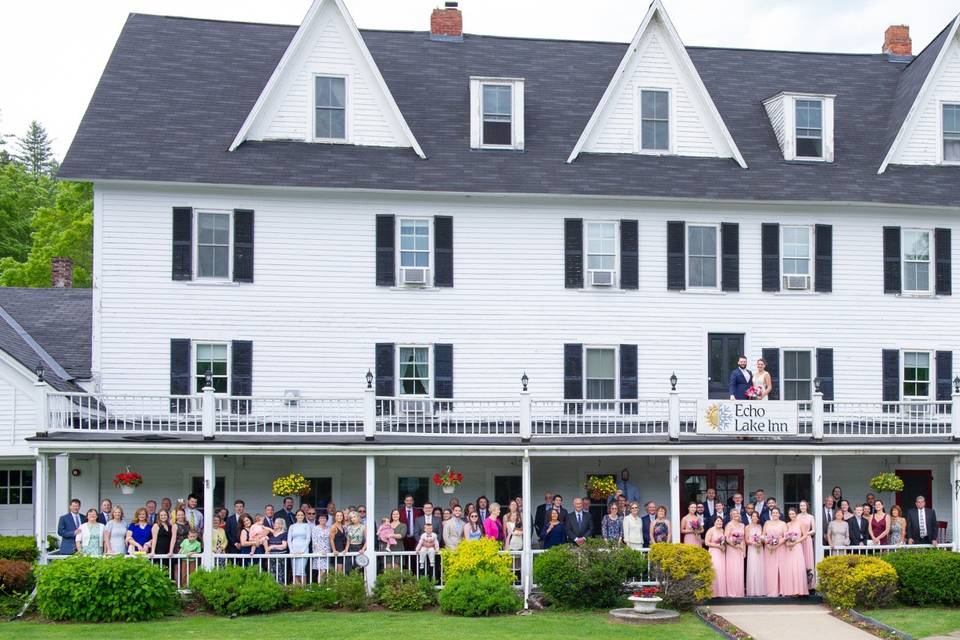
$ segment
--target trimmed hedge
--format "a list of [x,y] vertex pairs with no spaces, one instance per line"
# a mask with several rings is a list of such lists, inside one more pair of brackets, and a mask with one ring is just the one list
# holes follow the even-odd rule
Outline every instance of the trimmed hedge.
[[35,562],[39,556],[35,539],[30,536],[0,536],[0,559],[7,560],[19,560],[29,562]]
[[462,574],[446,582],[439,595],[439,604],[443,612],[467,617],[488,616],[494,614],[514,613],[522,607],[522,600],[514,589],[511,583],[500,576],[486,572],[475,574]]
[[514,573],[512,559],[508,554],[500,553],[502,545],[493,539],[484,538],[476,541],[463,541],[452,551],[445,549],[441,551],[443,567],[444,581],[448,582],[462,575],[477,575],[489,572],[513,583]]
[[331,587],[324,583],[312,583],[305,586],[293,586],[288,588],[286,594],[289,607],[296,610],[324,610],[333,608],[337,606],[337,594]]
[[286,601],[286,595],[282,586],[278,584],[270,573],[261,571],[256,565],[243,568],[238,566],[228,566],[209,571],[201,569],[191,575],[189,585],[192,592],[203,607],[222,615],[243,615],[249,613],[264,613],[274,611],[282,607]]
[[659,580],[664,607],[683,611],[691,609],[699,603],[712,597],[712,586],[715,576],[709,552],[703,548],[685,544],[657,543],[650,546],[649,559],[652,578]]
[[393,611],[419,611],[429,606],[433,606],[437,604],[436,583],[428,577],[417,578],[411,572],[399,569],[387,569],[377,577],[373,590],[373,597],[379,604]]
[[880,608],[892,604],[896,597],[898,580],[897,573],[891,564],[875,556],[847,555],[839,555],[826,558],[816,565],[819,579],[818,589],[823,595],[826,602],[834,607],[847,609],[856,607],[869,609]]
[[594,609],[611,608],[621,605],[627,582],[632,579],[639,579],[645,572],[647,563],[644,554],[623,545],[598,539],[589,539],[583,546],[567,545],[558,545],[537,556],[534,563],[534,580],[551,601],[564,608],[577,609],[589,608]]
[[930,606],[960,606],[960,554],[942,550],[904,550],[884,555],[883,559],[896,569],[898,580],[898,600],[907,605]]

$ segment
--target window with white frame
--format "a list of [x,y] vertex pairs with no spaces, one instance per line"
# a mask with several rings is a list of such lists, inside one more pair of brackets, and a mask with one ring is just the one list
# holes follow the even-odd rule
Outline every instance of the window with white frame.
[[919,399],[928,400],[931,396],[931,353],[924,351],[904,351],[902,356],[903,360],[903,385],[902,394],[904,400]]
[[480,149],[511,149],[522,150],[524,146],[524,80],[515,78],[470,77],[471,112],[471,148]]
[[931,239],[932,235],[929,230],[904,229],[901,236],[903,275],[903,292],[922,293],[929,293],[931,289]]
[[[616,400],[616,349],[610,348],[586,348],[585,353],[584,397],[588,400]],[[607,410],[612,409],[614,403],[606,402],[589,402],[586,407],[591,410]]]
[[812,278],[812,229],[808,227],[784,226],[781,230],[781,267],[785,289],[809,289]]
[[665,90],[654,90],[642,89],[640,93],[640,118],[641,122],[640,139],[640,146],[642,151],[668,151],[670,147],[670,92]]
[[487,146],[512,146],[513,142],[512,123],[513,105],[513,90],[512,85],[487,83],[482,85],[482,145]]
[[823,158],[823,101],[816,99],[795,99],[795,117],[796,157],[801,158]]
[[587,222],[587,269],[590,276],[590,284],[594,286],[611,286],[615,284],[617,224],[612,222]]
[[430,349],[426,347],[398,347],[398,356],[399,370],[398,374],[400,395],[409,396],[428,396],[430,391],[430,376],[429,359]]
[[402,283],[410,284],[429,285],[428,271],[431,265],[431,223],[430,219],[402,218],[399,225],[399,261]]
[[212,374],[214,393],[227,394],[229,389],[228,358],[228,345],[224,343],[195,343],[195,370],[196,390],[199,394],[206,385],[206,375],[208,371]]
[[217,279],[226,280],[230,278],[231,264],[231,232],[232,214],[224,212],[199,211],[196,217],[196,279]]
[[314,105],[315,113],[314,138],[320,140],[346,140],[346,78],[333,76],[315,76],[315,98]]
[[807,350],[783,350],[783,400],[811,401],[813,376],[812,359],[812,352]]
[[0,470],[0,505],[28,505],[33,503],[33,471],[29,469],[10,469],[8,470]]
[[943,143],[943,161],[951,163],[960,163],[960,104],[944,104],[942,115]]
[[718,227],[714,225],[697,225],[689,224],[687,228],[687,287],[692,288],[716,288],[718,284],[718,262],[719,258],[718,243]]

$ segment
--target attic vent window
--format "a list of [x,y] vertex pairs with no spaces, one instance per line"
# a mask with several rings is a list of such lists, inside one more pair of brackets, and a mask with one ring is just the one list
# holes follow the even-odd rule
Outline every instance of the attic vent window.
[[321,141],[346,141],[346,77],[316,76],[315,81],[315,127],[314,138]]
[[960,104],[945,104],[943,107],[943,161],[949,163],[960,163]]
[[821,94],[780,92],[762,102],[786,161],[807,161],[831,163],[834,161],[834,111],[835,95]]
[[645,151],[669,151],[670,147],[669,138],[669,101],[670,95],[668,91],[660,90],[641,90],[641,149]]
[[798,99],[795,104],[796,116],[796,154],[798,158],[823,158],[823,117],[822,100],[802,100]]

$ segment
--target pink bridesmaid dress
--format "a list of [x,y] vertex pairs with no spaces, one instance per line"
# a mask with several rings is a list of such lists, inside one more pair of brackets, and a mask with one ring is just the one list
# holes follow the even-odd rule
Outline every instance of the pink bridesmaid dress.
[[[728,524],[726,539],[727,543],[725,554],[726,597],[744,597],[745,593],[744,574],[744,525],[735,523]],[[741,546],[735,547],[730,543],[737,535]]]
[[[714,597],[727,597],[725,566],[726,568],[725,554],[724,550],[713,547],[708,547],[712,562],[715,574],[715,578],[712,587],[712,593]],[[705,538],[708,543],[716,543],[723,538],[723,533],[717,533],[716,528],[710,528],[706,534]]]
[[[767,595],[767,590],[764,575],[764,559],[766,555],[762,546],[748,545],[747,550],[746,583],[746,595],[750,597],[762,597]],[[752,525],[746,529],[747,542],[752,542],[755,536],[758,537],[762,535],[762,527],[756,525]]]
[[[814,568],[814,547],[812,534],[807,536],[802,543],[802,549],[806,571],[812,572]],[[815,528],[815,517],[808,513],[802,513],[796,516],[802,531],[806,534],[811,534]]]
[[[694,533],[685,533],[683,536],[682,543],[695,546],[702,547],[702,540],[700,534]],[[684,525],[687,527],[692,529],[696,529],[698,525],[698,519],[695,517],[689,520],[689,516],[686,516]],[[684,526],[681,527],[683,530]]]
[[765,526],[765,535],[769,541],[774,536],[780,541],[775,546],[767,545],[764,549],[764,568],[766,588],[766,592],[769,597],[779,597],[781,593],[781,583],[782,559],[785,548],[784,539],[786,532],[786,525],[780,521],[769,521]]
[[[791,546],[783,544],[783,552],[780,558],[780,596],[794,596],[809,595],[807,577],[803,551],[802,542]],[[788,535],[795,534],[798,538],[802,534],[799,523],[788,528]]]

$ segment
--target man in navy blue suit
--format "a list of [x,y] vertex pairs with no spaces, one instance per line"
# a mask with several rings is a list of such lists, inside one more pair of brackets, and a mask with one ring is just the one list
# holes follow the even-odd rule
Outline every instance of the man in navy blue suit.
[[729,390],[730,400],[745,400],[747,391],[752,385],[752,373],[747,368],[747,361],[746,357],[741,355],[738,359],[738,368],[732,371],[729,377]]
[[79,514],[81,504],[79,499],[75,498],[71,500],[68,513],[59,518],[57,532],[61,539],[59,554],[64,555],[72,555],[76,550],[76,534],[79,529],[81,524],[87,520]]

